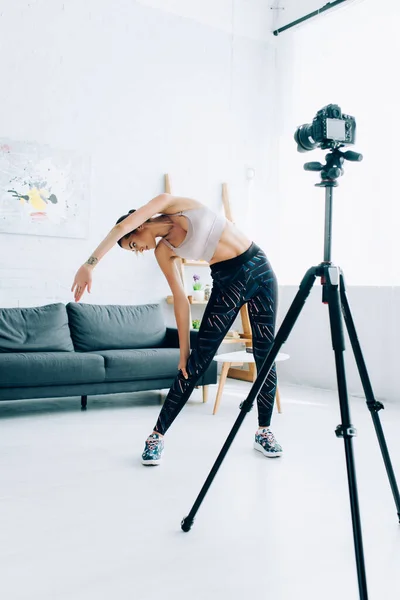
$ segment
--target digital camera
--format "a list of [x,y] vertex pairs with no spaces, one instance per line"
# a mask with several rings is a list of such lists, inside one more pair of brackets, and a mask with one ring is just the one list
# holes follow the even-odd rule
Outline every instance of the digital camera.
[[300,152],[307,152],[319,147],[323,149],[330,149],[355,143],[356,125],[355,118],[349,115],[343,114],[340,107],[335,104],[330,104],[318,111],[312,123],[299,126],[294,134],[294,138],[297,144],[297,150]]

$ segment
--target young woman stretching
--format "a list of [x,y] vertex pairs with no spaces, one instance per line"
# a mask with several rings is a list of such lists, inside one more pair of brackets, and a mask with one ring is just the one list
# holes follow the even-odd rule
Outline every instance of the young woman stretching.
[[[253,350],[257,369],[260,369],[273,342],[275,323],[277,292],[276,277],[263,251],[224,217],[215,213],[199,202],[192,199],[165,194],[161,194],[143,206],[119,218],[116,224],[87,261],[77,272],[71,289],[76,302],[80,300],[87,287],[90,293],[92,281],[92,271],[100,259],[117,243],[125,250],[141,253],[147,250],[155,250],[156,259],[168,282],[174,298],[174,310],[179,334],[180,357],[177,375],[166,398],[153,431],[146,441],[142,459],[144,465],[160,464],[165,434],[189,398],[197,382],[209,365],[242,306],[247,303],[252,330]],[[206,307],[194,348],[190,351],[189,305],[175,260],[178,257],[209,262],[213,281],[212,293]],[[276,390],[276,374],[274,365],[257,398],[259,428],[255,435],[254,448],[270,458],[282,455],[282,449],[269,429]]]

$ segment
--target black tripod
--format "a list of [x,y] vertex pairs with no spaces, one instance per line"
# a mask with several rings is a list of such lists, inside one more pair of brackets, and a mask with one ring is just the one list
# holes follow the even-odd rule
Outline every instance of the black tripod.
[[326,157],[326,165],[317,162],[305,163],[304,169],[314,171],[320,171],[322,181],[315,185],[325,188],[325,216],[324,261],[308,270],[276,336],[274,343],[247,397],[240,406],[240,413],[219,454],[188,516],[183,519],[180,527],[187,533],[191,528],[195,516],[246,415],[250,411],[282,345],[287,339],[301,311],[317,277],[321,278],[323,303],[328,305],[332,343],[335,356],[337,381],[341,416],[341,423],[336,429],[336,435],[344,440],[355,549],[360,600],[368,600],[364,555],[356,475],[352,441],[357,432],[351,422],[345,373],[344,356],[345,345],[343,332],[342,313],[344,318],[366,398],[367,406],[371,414],[400,521],[400,495],[378,412],[385,407],[375,399],[347,299],[343,274],[340,268],[331,263],[332,203],[333,188],[337,186],[337,178],[343,174],[342,167],[344,160],[357,161],[362,159],[361,155],[352,151],[342,152],[337,147],[330,150]]

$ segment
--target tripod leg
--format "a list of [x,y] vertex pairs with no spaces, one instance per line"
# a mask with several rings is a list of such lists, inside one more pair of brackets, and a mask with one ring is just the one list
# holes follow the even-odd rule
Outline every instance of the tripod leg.
[[246,415],[251,409],[256,398],[266,379],[278,353],[282,345],[287,339],[302,309],[314,283],[316,276],[320,274],[321,267],[312,267],[306,273],[300,285],[300,288],[293,301],[287,313],[275,338],[274,343],[261,368],[247,398],[240,404],[240,412],[198,496],[188,516],[183,519],[181,523],[181,527],[184,532],[188,532],[191,528],[196,514],[232,443]]
[[344,439],[348,480],[356,559],[360,600],[368,600],[363,544],[356,475],[352,442],[352,438],[356,435],[356,431],[351,422],[347,391],[343,353],[345,349],[342,318],[339,299],[339,268],[328,265],[325,269],[325,283],[329,308],[330,324],[333,348],[335,356],[336,371],[342,424],[336,428],[336,435]]
[[355,358],[358,370],[367,402],[367,406],[370,411],[384,462],[397,510],[398,517],[400,523],[400,495],[395,475],[383,431],[382,426],[378,412],[384,408],[383,404],[376,401],[373,392],[366,366],[357,335],[346,293],[343,274],[341,272],[340,281],[340,295],[343,315]]

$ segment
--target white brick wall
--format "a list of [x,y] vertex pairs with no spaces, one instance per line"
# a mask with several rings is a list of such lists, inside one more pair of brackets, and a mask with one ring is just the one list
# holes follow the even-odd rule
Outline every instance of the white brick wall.
[[[121,214],[144,203],[163,189],[163,174],[170,171],[175,192],[195,196],[216,209],[221,204],[220,183],[229,181],[234,214],[239,222],[244,223],[250,190],[245,174],[249,165],[257,170],[251,193],[253,200],[264,205],[274,186],[267,157],[271,146],[272,118],[274,39],[269,33],[270,15],[268,4],[260,0],[159,1],[151,0],[113,2],[109,0],[14,0],[3,5],[0,17],[0,130],[2,136],[18,140],[34,141],[86,153],[92,159],[90,232],[87,240],[0,234],[0,306],[25,306],[71,300],[70,288],[75,271],[89,256]],[[82,300],[94,303],[141,303],[160,300],[170,293],[152,255],[139,260],[116,247],[103,260],[94,272],[93,292]]]

